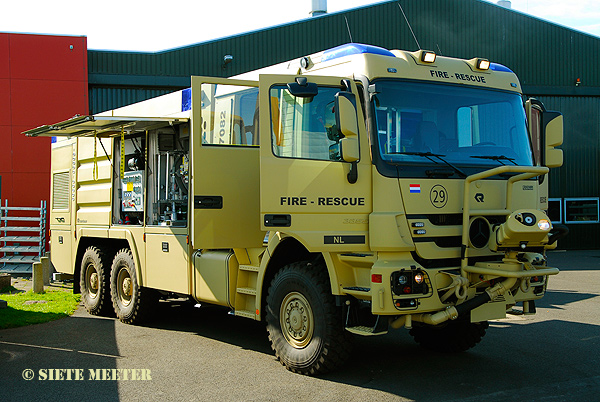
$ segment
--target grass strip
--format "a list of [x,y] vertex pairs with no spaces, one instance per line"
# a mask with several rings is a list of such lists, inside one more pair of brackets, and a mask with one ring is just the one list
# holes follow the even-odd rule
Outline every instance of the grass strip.
[[50,290],[39,294],[31,291],[13,294],[0,294],[0,299],[7,301],[8,307],[0,310],[0,329],[12,328],[51,321],[70,316],[75,311],[80,299],[80,295],[65,291],[57,290]]

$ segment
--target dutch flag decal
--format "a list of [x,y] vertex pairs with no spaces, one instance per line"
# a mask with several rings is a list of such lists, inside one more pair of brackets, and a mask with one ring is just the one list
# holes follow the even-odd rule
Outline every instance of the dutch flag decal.
[[410,193],[421,193],[421,186],[418,184],[411,184],[410,183],[409,188]]

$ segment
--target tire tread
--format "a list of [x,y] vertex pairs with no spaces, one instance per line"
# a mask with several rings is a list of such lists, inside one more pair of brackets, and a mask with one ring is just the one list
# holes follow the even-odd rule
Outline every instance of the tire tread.
[[[267,294],[267,327],[272,348],[280,362],[290,371],[301,374],[310,375],[321,374],[332,371],[339,367],[348,359],[351,348],[351,335],[343,328],[341,310],[337,307],[329,285],[329,278],[323,264],[312,264],[304,261],[290,264],[281,269],[274,277]],[[282,353],[288,345],[279,328],[279,305],[273,306],[276,300],[273,300],[276,287],[281,285],[285,280],[298,280],[306,280],[317,292],[317,298],[324,310],[325,331],[326,331],[321,351],[316,359],[310,359],[306,361],[301,351],[294,356],[283,357]],[[274,307],[277,312],[275,315],[270,307]]]

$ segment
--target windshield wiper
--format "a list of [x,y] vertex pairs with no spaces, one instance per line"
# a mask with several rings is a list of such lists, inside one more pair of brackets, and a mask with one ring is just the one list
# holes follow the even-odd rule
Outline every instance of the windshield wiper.
[[439,154],[435,154],[431,152],[413,152],[407,151],[405,152],[391,152],[388,154],[393,154],[414,155],[424,157],[435,163],[437,163],[435,160],[431,159],[432,157],[438,159],[450,167],[462,178],[466,178],[468,176],[463,171],[446,160],[442,158],[447,155]]
[[498,162],[503,165],[507,165],[504,163],[502,163],[502,160],[506,160],[509,161],[515,165],[517,166],[519,165],[515,162],[515,158],[505,157],[507,156],[501,155],[496,155],[498,156],[492,155],[489,156],[485,155],[479,156],[475,155],[474,157],[472,154],[471,158],[487,159],[494,160]]

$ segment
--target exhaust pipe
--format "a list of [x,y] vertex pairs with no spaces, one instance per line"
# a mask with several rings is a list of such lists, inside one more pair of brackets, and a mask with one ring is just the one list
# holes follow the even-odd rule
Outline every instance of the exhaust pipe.
[[491,288],[486,289],[484,293],[456,306],[449,306],[446,309],[436,313],[418,314],[410,315],[411,319],[407,320],[406,316],[400,317],[390,323],[390,327],[397,329],[403,327],[407,321],[415,321],[424,323],[430,325],[438,325],[446,321],[455,319],[468,313],[478,307],[494,299],[499,296],[504,294],[515,285],[517,278],[508,278]]

